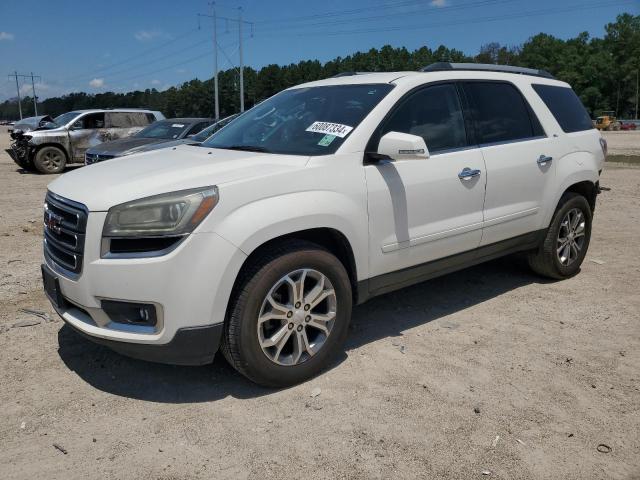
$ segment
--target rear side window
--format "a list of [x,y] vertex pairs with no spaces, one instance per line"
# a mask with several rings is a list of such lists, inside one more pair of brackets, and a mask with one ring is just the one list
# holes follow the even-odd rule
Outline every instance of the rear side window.
[[105,127],[105,113],[93,113],[86,115],[74,123],[73,128],[91,129],[99,129]]
[[187,135],[194,135],[200,132],[205,128],[209,126],[212,122],[201,122],[197,123],[193,126],[191,128]]
[[467,146],[466,133],[463,115],[456,87],[452,84],[443,84],[424,88],[408,96],[391,115],[383,126],[380,136],[392,131],[411,134],[423,137],[430,153],[453,149]]
[[109,112],[107,115],[107,119],[108,127],[113,128],[128,128],[144,126],[148,125],[148,120],[144,112]]
[[513,84],[500,82],[465,82],[464,86],[470,105],[470,109],[475,123],[478,143],[482,144],[506,142],[533,138],[545,135],[537,118],[519,90]]
[[568,133],[589,130],[594,128],[590,116],[581,102],[579,98],[571,88],[538,84],[532,84],[533,88],[549,109],[564,132]]

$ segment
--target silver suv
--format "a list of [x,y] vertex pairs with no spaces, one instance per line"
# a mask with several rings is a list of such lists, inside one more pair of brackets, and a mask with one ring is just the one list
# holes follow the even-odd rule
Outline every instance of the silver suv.
[[26,170],[35,169],[42,173],[61,173],[68,163],[84,163],[84,155],[86,150],[101,143],[132,135],[151,123],[165,118],[161,112],[148,110],[133,109],[95,110],[76,110],[61,115],[50,121],[40,122],[36,128],[27,132],[17,129],[11,133],[14,162]]

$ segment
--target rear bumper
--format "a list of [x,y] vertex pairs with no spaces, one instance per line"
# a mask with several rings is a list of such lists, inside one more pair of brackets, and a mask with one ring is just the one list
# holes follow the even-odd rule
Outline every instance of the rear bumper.
[[140,344],[110,340],[90,335],[84,332],[65,319],[62,314],[58,312],[68,326],[84,337],[97,344],[103,345],[122,355],[141,360],[166,364],[195,366],[208,364],[212,362],[219,347],[222,336],[223,324],[181,328],[175,334],[172,340],[168,343],[159,345],[155,344]]

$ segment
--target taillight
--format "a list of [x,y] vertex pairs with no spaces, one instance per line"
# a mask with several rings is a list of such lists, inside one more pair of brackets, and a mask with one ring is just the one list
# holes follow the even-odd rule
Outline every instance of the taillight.
[[604,155],[606,157],[608,150],[607,140],[601,137],[599,140],[600,141],[600,145]]

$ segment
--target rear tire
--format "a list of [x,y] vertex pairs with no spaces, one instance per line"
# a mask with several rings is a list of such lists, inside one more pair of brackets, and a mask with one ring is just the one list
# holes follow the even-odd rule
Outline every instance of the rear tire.
[[34,160],[35,167],[40,173],[47,174],[54,174],[61,173],[64,169],[66,165],[66,157],[64,152],[60,148],[53,146],[45,146],[37,151]]
[[539,248],[528,255],[528,263],[532,270],[540,275],[554,279],[563,279],[571,277],[578,273],[581,265],[586,255],[590,241],[592,222],[592,214],[590,206],[585,197],[573,192],[567,192],[562,197],[556,210],[543,242]]
[[238,281],[228,310],[221,349],[225,357],[236,370],[254,382],[268,387],[282,387],[297,384],[318,374],[339,352],[347,335],[352,306],[351,283],[345,267],[335,256],[321,246],[306,241],[290,240],[266,250],[245,269]]

